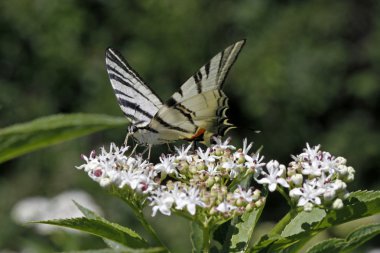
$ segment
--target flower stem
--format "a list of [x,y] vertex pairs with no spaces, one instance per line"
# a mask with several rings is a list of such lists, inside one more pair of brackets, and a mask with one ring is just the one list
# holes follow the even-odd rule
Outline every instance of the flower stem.
[[208,227],[204,227],[203,230],[203,243],[202,248],[204,253],[208,253],[210,251],[211,241],[211,235],[210,231],[211,232],[209,228]]
[[131,208],[134,210],[135,214],[140,222],[146,230],[152,236],[156,242],[157,243],[162,246],[166,246],[164,244],[157,235],[155,231],[149,223],[148,223],[143,214],[142,209],[136,208]]
[[281,234],[285,227],[290,221],[292,219],[296,216],[297,213],[296,210],[292,209],[275,225],[275,226],[270,232],[270,234]]
[[293,203],[289,196],[284,190],[282,187],[278,187],[277,190],[286,200],[288,204],[291,208],[292,210],[294,207]]

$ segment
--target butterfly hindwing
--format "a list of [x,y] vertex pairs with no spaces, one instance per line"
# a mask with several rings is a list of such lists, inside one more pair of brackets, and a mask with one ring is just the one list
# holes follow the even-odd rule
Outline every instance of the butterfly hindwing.
[[205,65],[182,85],[178,91],[161,107],[149,125],[149,127],[155,129],[160,133],[164,133],[160,137],[164,143],[165,139],[168,142],[179,139],[193,139],[197,137],[200,130],[205,130],[208,136],[205,136],[205,140],[213,134],[223,135],[233,126],[227,122],[225,113],[228,108],[228,99],[221,89],[227,74],[237,57],[246,40],[242,40],[235,43],[216,55]]
[[143,127],[148,125],[159,110],[162,107],[163,103],[143,81],[133,69],[129,65],[119,52],[109,47],[106,51],[106,66],[109,77],[120,107],[128,119],[137,127]]

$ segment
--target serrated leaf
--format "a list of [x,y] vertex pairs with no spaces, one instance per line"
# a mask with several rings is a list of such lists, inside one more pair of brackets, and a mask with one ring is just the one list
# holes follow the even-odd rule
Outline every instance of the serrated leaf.
[[147,247],[147,242],[140,237],[137,233],[130,229],[114,223],[109,222],[103,219],[91,219],[84,217],[77,218],[56,220],[41,221],[36,223],[41,223],[45,224],[56,225],[75,229],[89,233],[104,238],[111,240],[126,246],[130,248],[142,248]]
[[306,252],[308,253],[317,253],[336,252],[340,252],[344,245],[344,240],[342,239],[332,238],[334,239],[329,239],[321,242],[315,245]]
[[344,207],[339,210],[330,210],[320,223],[316,228],[320,230],[326,228],[330,227],[333,225],[343,224],[343,223],[357,219],[369,216],[380,212],[380,191],[358,191],[350,194],[349,198],[344,201]]
[[75,201],[73,201],[76,206],[81,212],[85,217],[92,219],[99,219],[103,220],[105,218],[103,218],[97,214],[93,211],[81,205],[77,202]]
[[380,233],[380,224],[373,224],[364,226],[356,230],[350,234],[344,239],[337,239],[337,238],[325,240],[310,248],[306,253],[313,253],[336,252],[349,252],[356,248]]
[[259,218],[260,218],[263,208],[264,210],[264,204],[260,208],[256,209],[249,213],[246,213],[239,217],[234,218],[231,222],[227,235],[224,246],[224,251],[229,252],[242,252],[246,251],[251,241],[253,234],[253,232]]
[[[380,212],[380,191],[359,191],[351,193],[347,200],[344,201],[344,207],[339,210],[330,210],[327,212],[321,209],[315,208],[310,212],[301,211],[288,220],[282,231],[277,231],[277,235],[273,234],[266,238],[261,240],[256,246],[255,244],[254,252],[290,252],[294,252],[301,247],[313,236],[319,232],[327,228],[357,219],[366,217]],[[262,245],[268,245],[267,239],[270,243],[270,247],[265,247]],[[273,241],[272,236],[277,236],[277,240]],[[290,217],[289,213],[284,219]],[[263,251],[264,248],[270,251]]]
[[346,237],[346,244],[343,249],[345,251],[352,250],[363,244],[377,235],[380,234],[380,224],[373,224],[365,226],[364,226],[354,231]]
[[106,115],[90,114],[63,114],[59,115],[54,115],[40,118],[26,123],[22,123],[0,129],[0,163],[32,151],[85,135],[98,131],[127,124],[127,120],[122,117],[114,117]]

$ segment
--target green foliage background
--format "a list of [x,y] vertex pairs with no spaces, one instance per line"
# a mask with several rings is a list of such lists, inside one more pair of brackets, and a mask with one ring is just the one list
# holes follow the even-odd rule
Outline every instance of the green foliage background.
[[[289,162],[289,154],[297,154],[307,141],[313,145],[321,143],[324,150],[344,156],[357,171],[357,179],[353,189],[379,189],[380,164],[379,133],[380,87],[380,2],[373,0],[320,1],[230,0],[190,1],[149,0],[145,1],[100,0],[64,1],[36,0],[0,1],[0,128],[44,116],[59,113],[100,113],[121,116],[105,71],[104,51],[109,45],[118,48],[155,91],[165,100],[192,74],[215,54],[237,40],[247,37],[247,43],[226,81],[225,90],[230,99],[230,119],[239,128],[231,133],[237,145],[245,135],[254,141],[257,148],[263,145],[266,158]],[[67,235],[61,234],[48,238],[40,236],[30,229],[17,226],[10,220],[9,213],[16,201],[28,196],[39,195],[51,197],[66,189],[83,189],[95,197],[110,219],[133,227],[136,223],[128,209],[118,200],[111,197],[83,173],[75,170],[74,166],[81,164],[80,155],[112,141],[122,144],[127,127],[106,131],[29,154],[0,165],[0,249],[20,250],[29,247],[47,252],[81,248],[95,248],[103,242],[92,238],[67,241]],[[189,246],[189,242],[179,239],[189,231],[183,220],[163,217],[153,221],[166,241],[177,251]],[[284,214],[283,203],[275,194],[264,211],[264,218],[275,221]],[[155,150],[156,155],[167,149],[160,147]],[[251,130],[261,130],[260,135]]]

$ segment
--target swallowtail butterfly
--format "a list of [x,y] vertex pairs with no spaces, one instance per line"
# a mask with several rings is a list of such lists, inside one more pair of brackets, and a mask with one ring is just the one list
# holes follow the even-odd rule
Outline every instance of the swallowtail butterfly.
[[178,140],[194,140],[208,142],[213,134],[222,136],[234,126],[229,123],[225,114],[228,107],[228,99],[222,89],[223,84],[227,74],[235,61],[246,40],[241,40],[228,47],[216,55],[206,64],[202,67],[182,85],[178,91],[173,94],[169,100],[164,103],[146,84],[142,79],[130,66],[117,50],[110,48],[106,49],[106,67],[112,86],[120,107],[124,114],[131,122],[129,133],[138,143],[150,145],[168,143]]

